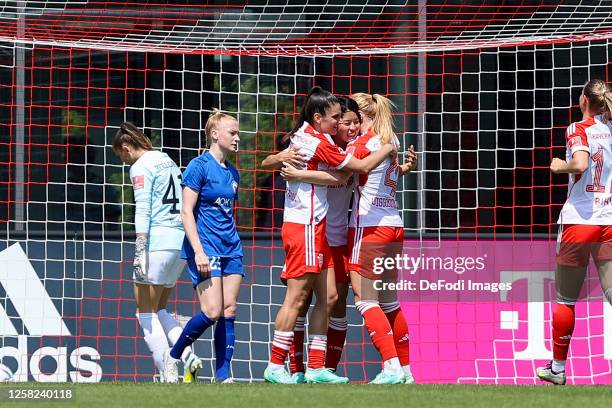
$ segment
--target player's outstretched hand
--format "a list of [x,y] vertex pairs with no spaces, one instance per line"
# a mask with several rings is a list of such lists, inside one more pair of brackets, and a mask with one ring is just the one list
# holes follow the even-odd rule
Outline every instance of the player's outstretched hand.
[[285,162],[298,169],[304,168],[306,164],[306,159],[305,155],[300,152],[299,150],[292,146],[291,145],[288,149],[280,153],[279,153],[281,161],[285,163]]
[[410,172],[417,168],[418,161],[418,158],[413,145],[411,145],[408,149],[404,154],[404,158],[405,164]]
[[558,173],[565,168],[566,164],[567,164],[566,161],[558,158],[553,158],[551,163],[550,166],[550,170],[554,173]]
[[299,179],[301,170],[299,170],[289,162],[283,162],[283,166],[281,169],[281,176],[287,181],[295,181]]
[[200,253],[196,253],[195,256],[195,260],[196,266],[200,274],[204,277],[209,277],[210,275],[210,264],[208,256],[204,253]]

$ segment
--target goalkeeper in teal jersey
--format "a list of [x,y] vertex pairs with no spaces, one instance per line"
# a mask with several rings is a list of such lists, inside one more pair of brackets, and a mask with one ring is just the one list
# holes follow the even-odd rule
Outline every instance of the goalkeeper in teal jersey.
[[243,274],[241,242],[237,232],[233,214],[239,183],[239,173],[226,159],[229,154],[237,151],[239,139],[238,123],[234,117],[218,112],[213,112],[206,123],[206,132],[211,149],[190,161],[185,171],[183,181],[183,204],[182,217],[186,235],[181,256],[186,259],[191,279],[200,301],[200,311],[185,325],[183,333],[173,348],[164,355],[165,375],[168,381],[178,381],[177,363],[184,349],[190,345],[215,323],[214,338],[216,362],[215,381],[224,383],[233,382],[230,373],[230,367],[235,341],[234,326],[237,299]]
[[[136,204],[135,219],[136,240],[133,273],[135,295],[137,306],[137,317],[144,334],[144,339],[153,356],[154,362],[160,374],[161,381],[165,381],[163,374],[163,353],[170,345],[174,345],[182,331],[178,323],[165,307],[171,291],[185,266],[185,261],[179,257],[184,235],[180,214],[182,201],[180,181],[181,173],[174,161],[166,154],[153,149],[149,138],[134,125],[127,122],[121,125],[113,140],[113,149],[123,162],[130,165],[130,178],[132,182]],[[191,348],[186,348],[181,357],[185,367],[184,382],[194,381],[202,364],[200,359],[192,352]]]

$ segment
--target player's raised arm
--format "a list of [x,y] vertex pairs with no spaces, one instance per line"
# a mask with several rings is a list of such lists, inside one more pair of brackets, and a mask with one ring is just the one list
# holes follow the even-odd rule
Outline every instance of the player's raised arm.
[[363,159],[359,159],[352,157],[346,164],[343,168],[354,172],[360,174],[366,174],[370,173],[373,169],[377,167],[389,156],[397,153],[394,146],[391,144],[385,144],[377,151],[369,155]]
[[361,159],[355,157],[349,148],[347,152],[343,151],[340,147],[332,143],[325,139],[322,139],[314,150],[313,155],[319,162],[325,163],[333,169],[349,171],[361,174],[366,174],[370,172],[379,165],[389,156],[397,153],[395,146],[389,143],[384,145],[378,150]]
[[412,171],[416,170],[418,163],[418,158],[413,145],[410,145],[409,149],[405,152],[404,157],[405,163],[399,166],[399,176],[403,176],[408,173]]
[[588,167],[589,153],[582,151],[578,151],[572,155],[572,157],[569,162],[559,158],[553,158],[550,165],[550,169],[553,173],[560,174],[564,173],[577,174],[581,174],[585,172]]
[[280,169],[284,163],[288,163],[293,166],[299,169],[304,167],[305,163],[305,156],[292,146],[278,153],[269,155],[264,159],[260,165],[260,168],[265,169]]
[[305,170],[297,169],[289,163],[285,163],[281,169],[281,176],[287,181],[301,181],[314,184],[325,185],[340,185],[345,183],[352,173],[348,171],[330,170],[329,171],[323,170]]

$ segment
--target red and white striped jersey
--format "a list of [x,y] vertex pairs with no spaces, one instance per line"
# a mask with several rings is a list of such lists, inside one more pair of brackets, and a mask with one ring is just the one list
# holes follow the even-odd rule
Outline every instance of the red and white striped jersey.
[[351,196],[353,192],[353,179],[351,176],[344,184],[333,186],[328,186],[327,191],[327,199],[329,204],[329,208],[327,216],[326,233],[326,237],[330,246],[335,247],[347,244],[349,207]]
[[582,174],[569,174],[568,197],[560,214],[558,224],[612,225],[612,124],[602,123],[600,115],[596,117],[573,123],[567,129],[566,135],[567,147],[566,158],[568,162],[576,151],[585,151],[589,153],[589,164],[586,171]]
[[[367,175],[355,175],[354,197],[350,223],[350,227],[386,226],[397,227],[403,227],[403,221],[400,217],[396,197],[396,193],[399,170],[397,162],[388,157]],[[361,159],[381,149],[381,138],[371,128],[368,132],[349,144],[348,151],[352,150],[355,157]]]
[[[331,136],[318,132],[306,121],[291,137],[291,145],[305,156],[307,170],[338,170],[343,168],[352,157],[335,145]],[[327,187],[300,181],[289,181],[287,185],[285,196],[284,221],[302,224],[317,224],[325,218],[328,212]]]

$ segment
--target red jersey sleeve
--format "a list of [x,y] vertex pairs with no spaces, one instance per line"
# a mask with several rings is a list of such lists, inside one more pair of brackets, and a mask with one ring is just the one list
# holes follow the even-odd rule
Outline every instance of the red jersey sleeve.
[[580,123],[572,123],[567,129],[566,134],[566,138],[567,148],[570,152],[570,156],[573,156],[574,153],[578,151],[583,151],[590,152],[587,134],[586,135],[585,127]]
[[326,140],[321,140],[315,151],[314,155],[318,160],[327,164],[331,167],[339,170],[343,168],[348,162],[351,158],[352,154],[346,152],[341,150],[337,145],[332,144]]
[[347,149],[347,151],[351,152],[355,158],[362,159],[366,157],[371,154],[371,152],[366,146],[364,143],[356,143],[352,145],[350,145]]

